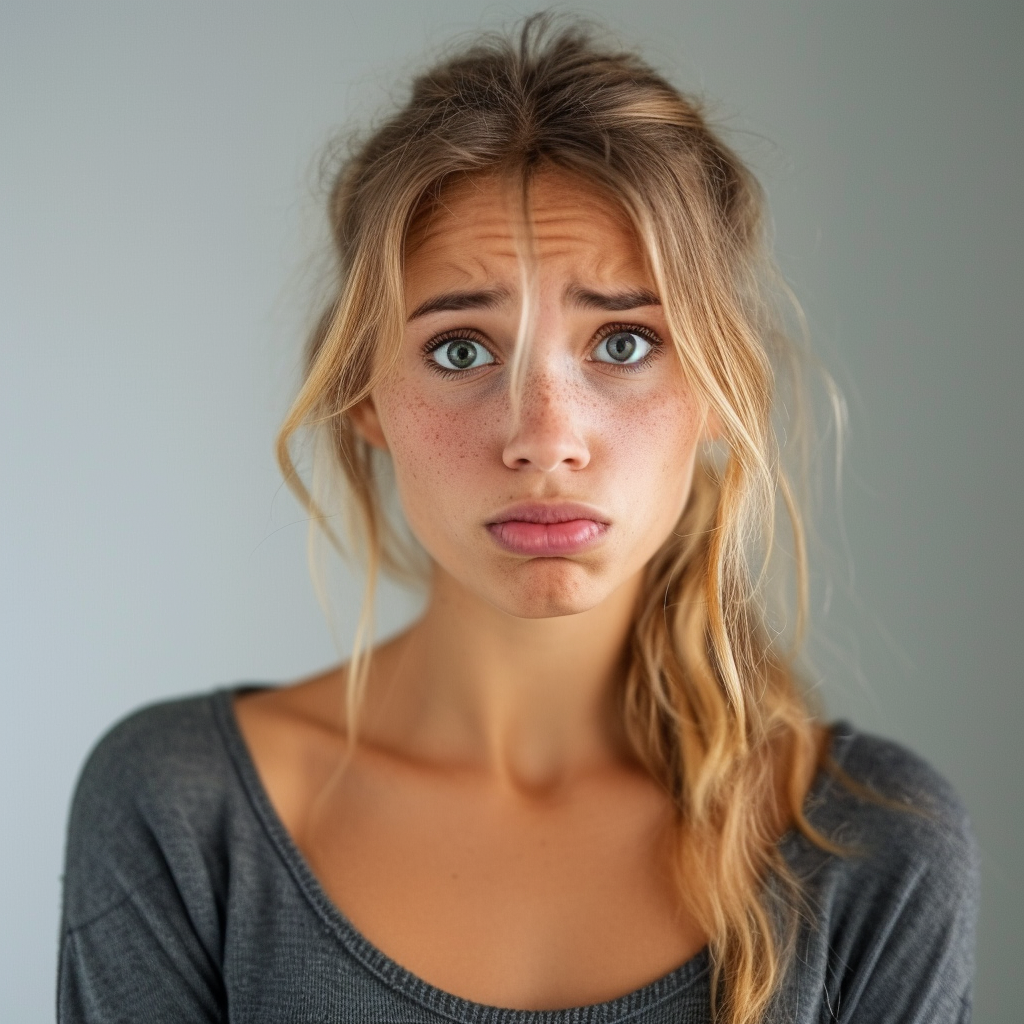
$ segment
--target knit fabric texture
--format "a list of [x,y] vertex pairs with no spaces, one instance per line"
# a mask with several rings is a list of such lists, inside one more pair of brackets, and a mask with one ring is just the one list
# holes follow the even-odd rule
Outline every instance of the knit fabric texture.
[[[709,1024],[711,969],[706,949],[658,980],[610,1001],[572,1008],[538,1011],[494,1007],[465,1000],[416,977],[367,940],[328,899],[267,798],[235,719],[232,700],[239,687],[149,706],[118,723],[97,745],[82,772],[73,802],[67,843],[57,1001],[60,1024],[161,1024],[165,1022],[270,1024]],[[970,1021],[979,879],[978,850],[965,812],[953,789],[928,764],[901,746],[839,723],[833,728],[832,757],[851,778],[888,798],[912,803],[914,812],[859,797],[831,774],[819,771],[806,801],[807,818],[819,831],[856,852],[842,857],[824,852],[794,830],[780,840],[780,851],[803,884],[813,918],[802,922],[794,959],[775,1000],[770,1019],[796,1024],[855,1022],[888,1024],[941,1024]]]

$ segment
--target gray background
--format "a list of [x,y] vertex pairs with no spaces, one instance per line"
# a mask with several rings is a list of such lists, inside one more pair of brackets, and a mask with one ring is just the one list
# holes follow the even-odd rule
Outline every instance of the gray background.
[[[447,0],[311,3],[11,4],[0,6],[0,648],[3,652],[0,793],[0,1019],[36,1023],[51,1019],[63,828],[74,777],[90,745],[111,722],[142,702],[245,678],[289,680],[333,659],[332,642],[306,576],[302,514],[279,484],[270,445],[293,388],[321,240],[314,159],[333,130],[385,104],[420,53],[460,31],[507,20],[530,6]],[[969,805],[985,855],[976,1021],[1019,1021],[1021,886],[1020,633],[1021,371],[1021,4],[1010,2],[640,2],[584,6],[642,48],[683,87],[705,92],[770,189],[780,262],[809,314],[814,344],[850,400],[850,436],[841,502],[825,486],[815,576],[816,660],[828,710],[912,745],[951,778]],[[390,590],[382,604],[385,627],[399,624],[415,604]],[[341,617],[350,623],[357,602],[350,584]]]

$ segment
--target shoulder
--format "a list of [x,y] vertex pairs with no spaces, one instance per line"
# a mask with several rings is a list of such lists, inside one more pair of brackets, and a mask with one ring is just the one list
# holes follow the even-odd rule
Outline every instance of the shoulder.
[[806,965],[819,958],[829,1005],[844,1007],[844,1019],[887,1021],[954,1021],[970,1006],[980,874],[979,852],[967,811],[953,786],[928,762],[899,743],[858,731],[843,722],[834,727],[830,765],[819,774],[805,807],[809,824],[836,849],[829,853],[802,836],[794,840],[791,863],[804,884],[815,921],[801,959]]
[[928,761],[898,742],[858,730],[843,721],[834,726],[830,754],[831,770],[818,813],[823,825],[840,842],[863,848],[864,857],[910,862],[969,875],[977,871],[977,845],[966,807],[954,787]]
[[[97,741],[84,764],[80,781],[85,787],[97,775],[102,776],[104,782],[125,778],[146,778],[154,771],[159,773],[188,764],[197,754],[204,760],[209,756],[210,740],[216,729],[214,722],[215,708],[220,693],[206,693],[154,703],[133,711],[117,722]],[[134,763],[130,772],[126,760]]]
[[213,693],[155,703],[134,711],[111,727],[90,752],[80,774],[72,807],[72,820],[84,814],[99,815],[107,822],[110,816],[140,808],[158,799],[162,802],[185,796],[200,799],[217,786],[226,758],[226,752],[217,720],[217,704],[227,698],[227,694]]
[[97,915],[131,889],[145,884],[149,875],[160,873],[175,862],[195,861],[211,838],[239,786],[220,718],[231,696],[225,691],[147,705],[119,721],[97,742],[82,768],[71,805],[66,848],[65,915],[68,927]]
[[230,730],[231,691],[156,703],[126,716],[102,737],[86,760],[73,798],[67,837],[59,963],[58,1016],[65,1021],[93,1020],[103,1006],[124,1020],[225,1020],[222,968],[229,901],[244,875],[244,864],[258,855],[259,820],[255,817],[241,772],[243,760]]

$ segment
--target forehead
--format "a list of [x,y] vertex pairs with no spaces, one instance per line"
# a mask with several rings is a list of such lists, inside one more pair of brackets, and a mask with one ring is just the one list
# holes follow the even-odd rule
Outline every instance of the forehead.
[[563,171],[543,170],[532,179],[524,204],[520,187],[493,175],[469,177],[450,187],[413,222],[406,244],[406,280],[417,291],[431,283],[442,285],[506,281],[514,291],[518,286],[520,256],[528,252],[537,263],[542,280],[548,275],[578,279],[583,283],[624,283],[641,286],[650,284],[646,261],[634,229],[622,208],[592,183]]

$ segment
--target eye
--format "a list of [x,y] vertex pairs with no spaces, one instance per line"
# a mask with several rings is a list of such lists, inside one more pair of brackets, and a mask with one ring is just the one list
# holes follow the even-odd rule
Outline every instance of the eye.
[[654,346],[652,342],[641,334],[627,330],[616,330],[601,340],[593,351],[593,359],[602,362],[623,365],[633,364],[642,361],[651,351]]
[[430,352],[431,359],[441,368],[451,371],[469,370],[490,364],[495,361],[493,355],[480,343],[469,338],[460,337],[444,341]]

